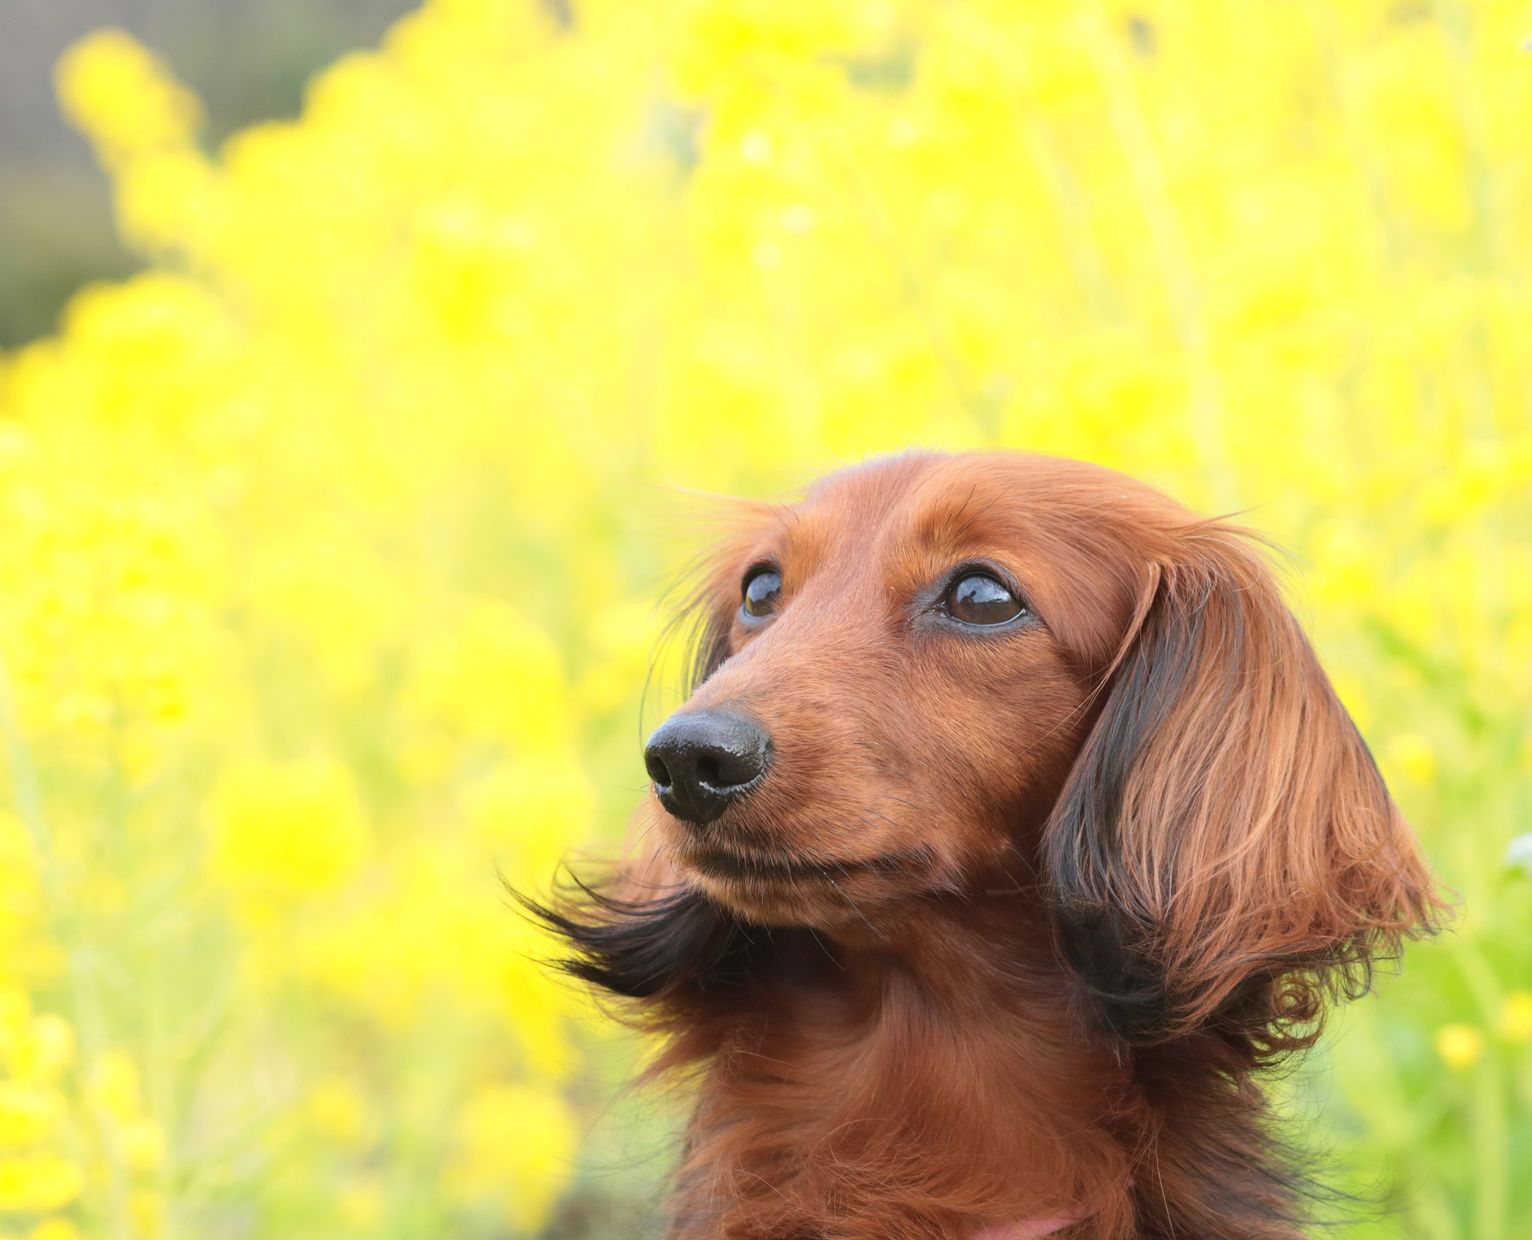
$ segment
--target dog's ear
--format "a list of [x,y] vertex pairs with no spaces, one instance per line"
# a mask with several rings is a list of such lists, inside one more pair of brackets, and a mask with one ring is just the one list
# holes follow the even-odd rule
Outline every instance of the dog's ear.
[[1129,637],[1107,676],[1104,701],[1045,831],[1045,862],[1058,906],[1061,947],[1099,1003],[1111,1029],[1133,1043],[1152,1043],[1212,1028],[1258,1061],[1314,1040],[1329,993],[1360,994],[1369,986],[1373,959],[1397,952],[1403,937],[1430,929],[1440,907],[1420,855],[1356,728],[1343,708],[1249,537],[1229,526],[1206,522],[1179,532],[1175,554],[1148,575]]
[[684,1008],[742,985],[751,971],[754,937],[728,912],[679,880],[652,854],[621,872],[606,889],[573,878],[556,903],[547,906],[516,893],[516,898],[532,917],[561,937],[573,953],[560,964],[565,971],[621,999],[646,1001],[637,1023],[664,1025],[669,1008]]

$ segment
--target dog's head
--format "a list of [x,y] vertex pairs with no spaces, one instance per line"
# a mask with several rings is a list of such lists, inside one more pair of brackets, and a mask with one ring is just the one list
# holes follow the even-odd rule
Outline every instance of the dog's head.
[[708,962],[742,959],[723,925],[804,926],[847,940],[920,924],[922,910],[990,899],[1031,900],[1057,929],[1057,941],[1119,1034],[1148,1042],[1216,1023],[1268,1050],[1308,1036],[1326,985],[1364,985],[1370,959],[1431,918],[1429,877],[1369,755],[1247,536],[1224,524],[1199,520],[1158,493],[1115,473],[1073,461],[995,454],[897,457],[828,477],[792,507],[752,506],[714,555],[696,601],[700,633],[696,689],[646,744],[654,835],[685,882],[648,926],[651,991],[706,979]]

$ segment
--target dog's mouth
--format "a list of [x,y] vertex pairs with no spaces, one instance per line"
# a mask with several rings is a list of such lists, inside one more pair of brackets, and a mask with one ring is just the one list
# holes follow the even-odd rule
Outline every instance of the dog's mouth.
[[887,933],[874,927],[881,911],[896,906],[901,897],[928,885],[934,856],[922,849],[911,853],[891,852],[859,857],[808,855],[764,848],[723,847],[712,841],[692,840],[675,856],[694,884],[707,896],[754,922],[769,926],[813,926],[832,934],[861,935],[863,928],[880,941]]
[[739,882],[754,880],[772,884],[834,885],[839,881],[866,874],[901,874],[920,862],[920,858],[889,853],[862,858],[830,858],[764,853],[752,850],[692,847],[681,852],[682,862],[703,876]]

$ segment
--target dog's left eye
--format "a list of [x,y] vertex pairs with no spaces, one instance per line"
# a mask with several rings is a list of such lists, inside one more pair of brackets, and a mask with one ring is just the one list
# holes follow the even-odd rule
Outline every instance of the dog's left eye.
[[781,575],[774,568],[762,567],[748,575],[743,588],[742,612],[750,619],[761,619],[775,612],[779,604],[781,589]]
[[961,577],[949,587],[943,599],[944,608],[955,620],[974,625],[997,625],[1014,619],[1026,612],[1026,607],[1006,585],[988,574],[974,573]]

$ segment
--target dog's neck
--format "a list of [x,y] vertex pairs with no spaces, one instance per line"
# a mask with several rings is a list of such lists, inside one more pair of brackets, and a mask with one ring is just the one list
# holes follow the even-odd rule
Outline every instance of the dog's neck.
[[[678,1035],[669,1060],[696,1062],[704,1075],[681,1169],[673,1238],[750,1240],[975,1240],[980,1236],[1044,1235],[1065,1228],[1082,1237],[1214,1236],[1287,1240],[1297,1234],[1285,1221],[1284,1193],[1259,1134],[1258,1094],[1237,1091],[1209,1060],[1205,1097],[1157,1097],[1153,1062],[1092,1031],[1054,954],[1042,912],[1020,906],[977,912],[970,904],[960,925],[937,909],[858,932],[771,931],[758,973],[737,990],[712,996],[710,1017]],[[1223,1145],[1226,1202],[1200,1202],[1192,1161],[1206,1140]],[[1230,1213],[1231,1183],[1248,1185],[1251,1221],[1239,1224]],[[993,937],[994,950],[974,953],[976,915]],[[1144,1201],[1158,1194],[1165,1227],[1146,1221]],[[1156,1164],[1167,1158],[1177,1163],[1167,1178]],[[1193,1128],[1220,1119],[1211,1135]],[[1141,1193],[1133,1185],[1162,1180]]]
[[799,930],[771,932],[771,951],[745,990],[720,1004],[714,1019],[682,1038],[687,1058],[703,1058],[704,1078],[680,1179],[677,1236],[863,1240],[973,1238],[985,1227],[1010,1227],[993,1235],[1047,1234],[1045,1223],[1067,1225],[1081,1208],[1123,1215],[1129,1161],[1121,1142],[1098,1121],[1119,1106],[1131,1082],[1105,1049],[1083,1046],[1043,934],[1016,935],[1016,940],[1042,944],[1028,960],[1015,955],[1002,967],[962,950],[963,937],[934,915],[844,937]]

